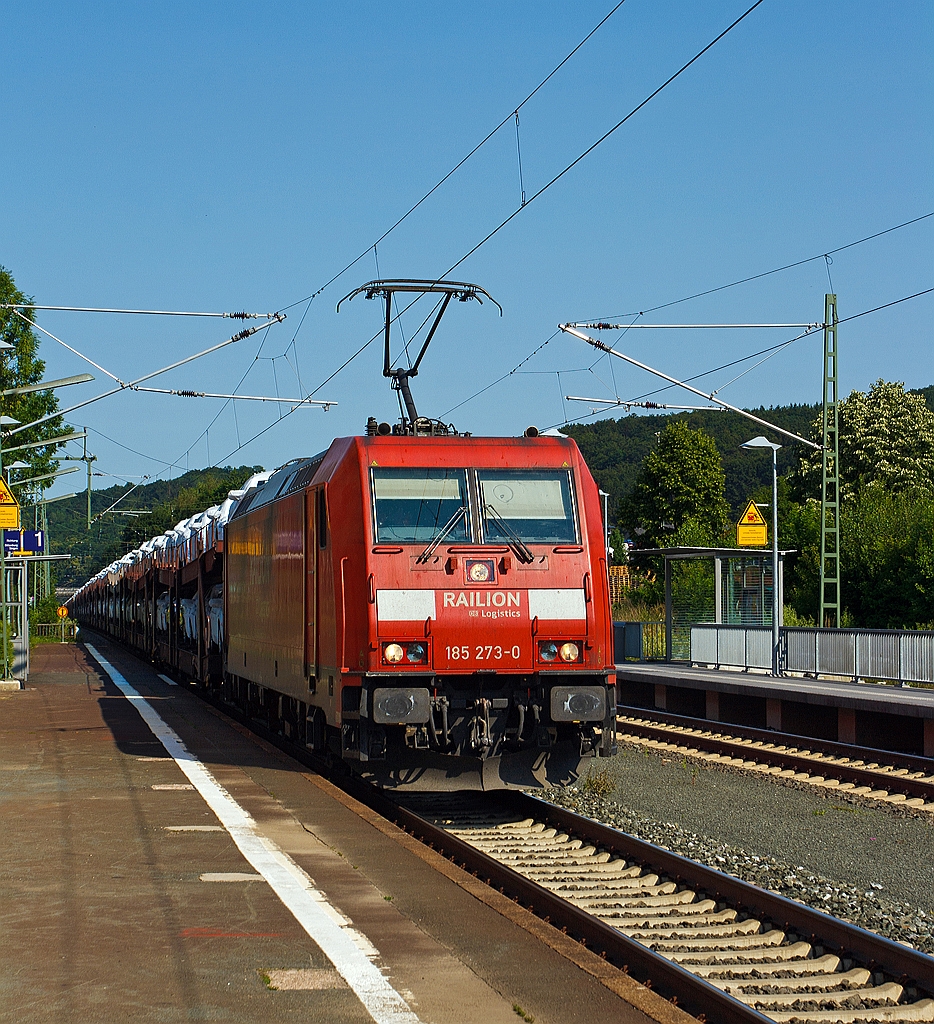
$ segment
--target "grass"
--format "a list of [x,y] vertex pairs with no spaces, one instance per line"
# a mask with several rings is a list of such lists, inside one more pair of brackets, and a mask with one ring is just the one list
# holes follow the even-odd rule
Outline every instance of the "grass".
[[278,990],[277,986],[273,985],[270,977],[266,972],[260,971],[260,976],[263,983],[268,990],[272,991],[276,991]]
[[648,604],[640,601],[624,598],[623,600],[614,604],[612,610],[614,621],[645,622],[663,621],[665,617],[665,607],[663,603]]
[[528,1024],[532,1024],[535,1020],[534,1015],[525,1011],[519,1003],[514,1003],[512,1008],[515,1014]]
[[599,797],[607,797],[613,795],[616,789],[616,783],[607,767],[597,770],[591,767],[587,775],[582,778],[578,784],[578,789],[586,794]]
[[[55,643],[58,644],[62,642],[60,636],[45,637],[31,636],[30,639],[30,648],[40,645]],[[73,645],[76,642],[74,637],[66,638],[65,643]]]

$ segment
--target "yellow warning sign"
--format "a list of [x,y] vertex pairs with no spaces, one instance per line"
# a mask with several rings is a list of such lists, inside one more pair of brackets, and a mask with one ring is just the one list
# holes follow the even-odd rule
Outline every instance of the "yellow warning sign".
[[4,479],[0,476],[0,529],[20,529],[20,510],[18,502]]
[[4,479],[0,476],[0,505],[18,505],[18,502]]
[[764,526],[767,524],[757,506],[754,502],[750,501],[748,504],[739,521],[739,525],[755,525]]
[[765,547],[768,542],[767,526],[763,516],[754,502],[750,501],[743,513],[737,525],[737,545],[741,547]]

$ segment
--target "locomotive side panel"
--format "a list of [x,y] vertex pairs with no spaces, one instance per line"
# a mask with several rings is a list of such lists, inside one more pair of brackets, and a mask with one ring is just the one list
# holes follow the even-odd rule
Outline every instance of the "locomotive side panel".
[[268,688],[288,692],[301,685],[303,678],[304,631],[303,621],[304,519],[301,495],[294,495],[264,506],[228,524],[227,543],[227,672]]
[[322,537],[322,526],[318,526],[317,561],[317,619],[318,671],[311,703],[324,710],[328,724],[335,727],[341,726],[345,709],[356,710],[356,694],[344,694],[345,689],[360,687],[359,673],[365,666],[369,640],[366,618],[365,553],[363,545],[363,495],[361,491],[359,461],[353,446],[343,450],[329,468],[327,483],[322,485],[324,499],[318,498],[318,525],[326,513],[326,537]]

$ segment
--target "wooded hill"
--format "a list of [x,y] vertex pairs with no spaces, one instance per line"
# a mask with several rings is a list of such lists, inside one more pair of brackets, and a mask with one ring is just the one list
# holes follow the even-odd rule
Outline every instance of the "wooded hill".
[[[131,489],[125,484],[91,492],[92,527],[87,529],[87,492],[48,506],[49,536],[50,550],[54,553],[71,553],[71,561],[55,563],[56,586],[71,588],[78,586],[110,562],[188,517],[224,500],[229,490],[238,488],[261,467],[242,466],[194,470],[174,479],[157,481],[137,487],[122,501],[118,500]],[[24,525],[32,526],[32,511],[24,508]],[[113,511],[101,515],[114,504]]]

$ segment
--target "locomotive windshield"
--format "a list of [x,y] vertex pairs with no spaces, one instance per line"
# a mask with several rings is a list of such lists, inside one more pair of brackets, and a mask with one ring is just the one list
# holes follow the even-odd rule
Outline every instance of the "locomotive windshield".
[[572,500],[569,473],[564,471],[478,470],[477,474],[481,499],[484,540],[510,540],[509,533],[527,543],[576,543],[578,539]]
[[[427,468],[372,468],[372,474],[377,542],[430,542],[467,503],[466,471],[461,469]],[[450,529],[446,537],[453,541],[467,541],[467,517],[463,514]]]

